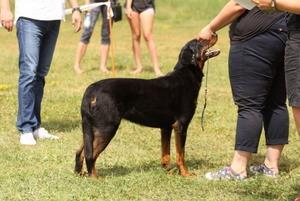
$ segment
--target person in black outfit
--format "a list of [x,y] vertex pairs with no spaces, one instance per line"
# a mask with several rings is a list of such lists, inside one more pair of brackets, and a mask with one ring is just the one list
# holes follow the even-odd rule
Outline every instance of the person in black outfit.
[[283,59],[285,44],[287,38],[286,15],[283,13],[271,13],[263,12],[256,8],[249,10],[243,8],[233,0],[230,0],[217,16],[206,26],[201,30],[197,37],[200,40],[210,40],[216,31],[231,23],[230,30],[230,35],[229,70],[230,82],[234,101],[238,108],[236,132],[235,149],[233,159],[230,166],[221,169],[215,172],[210,172],[205,175],[206,178],[211,180],[222,179],[236,179],[241,180],[247,178],[247,166],[252,154],[257,152],[260,136],[264,127],[267,147],[264,163],[250,167],[250,171],[254,173],[262,173],[268,176],[276,177],[279,172],[279,159],[284,146],[288,141],[289,118],[286,103],[286,96],[284,70],[284,61]]
[[264,0],[256,1],[258,0],[252,1],[257,4],[258,7],[264,10],[277,10],[286,11],[291,13],[288,19],[288,25],[289,35],[288,40],[286,45],[285,60],[285,65],[286,81],[289,104],[292,108],[294,118],[297,131],[300,136],[300,62],[299,58],[300,42],[300,5],[299,1],[291,0]]

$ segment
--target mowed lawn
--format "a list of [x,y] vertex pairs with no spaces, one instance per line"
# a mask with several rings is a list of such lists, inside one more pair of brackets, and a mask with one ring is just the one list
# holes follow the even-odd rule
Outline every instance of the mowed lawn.
[[[104,74],[99,71],[99,51],[100,37],[98,24],[81,66],[86,72],[78,77],[73,70],[75,52],[80,35],[73,32],[69,17],[62,25],[50,73],[47,77],[42,114],[43,126],[60,137],[59,141],[39,141],[35,147],[20,146],[18,132],[15,127],[17,108],[18,48],[15,33],[8,33],[0,27],[0,184],[0,201],[19,200],[32,200],[36,201],[51,200],[57,201],[78,200],[158,200],[182,201],[199,200],[211,201],[222,200],[234,201],[273,200],[293,200],[300,195],[300,141],[295,129],[292,114],[290,120],[290,142],[284,150],[280,166],[281,174],[279,178],[273,179],[260,176],[252,176],[244,181],[207,181],[204,177],[204,173],[229,165],[232,159],[236,121],[236,108],[232,100],[228,76],[227,59],[229,46],[226,28],[219,32],[219,41],[215,48],[221,49],[222,54],[208,62],[205,68],[208,72],[208,103],[204,118],[204,131],[201,130],[201,114],[204,103],[205,78],[198,100],[198,107],[188,131],[186,146],[186,161],[188,168],[196,175],[188,178],[181,177],[176,169],[174,140],[172,136],[172,174],[168,174],[160,165],[160,129],[149,128],[123,121],[116,135],[107,148],[99,157],[96,166],[100,178],[94,179],[77,176],[73,173],[75,152],[82,140],[80,113],[80,105],[83,92],[88,85],[98,80],[113,77],[136,77],[149,79],[155,77],[144,41],[142,41],[144,70],[140,75],[129,74],[134,67],[131,48],[131,35],[125,16],[122,21],[114,24],[113,32],[114,58],[116,65],[116,74]],[[163,73],[171,72],[176,63],[180,49],[187,41],[195,37],[200,30],[218,11],[228,1],[224,0],[157,0],[157,8],[154,35]],[[251,163],[258,163],[264,161],[265,141],[262,134],[258,154],[254,155]],[[111,68],[111,59],[108,64]]]

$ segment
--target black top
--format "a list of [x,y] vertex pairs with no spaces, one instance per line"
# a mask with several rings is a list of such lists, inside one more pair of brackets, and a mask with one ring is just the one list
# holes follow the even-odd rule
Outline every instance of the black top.
[[297,30],[300,31],[300,15],[292,14],[291,13],[288,19],[288,27],[289,31],[293,31]]
[[287,14],[280,12],[271,12],[261,11],[256,7],[251,10],[247,11],[231,24],[230,29],[230,39],[233,41],[245,41],[259,34],[264,32],[276,22]]
[[[132,6],[133,10],[137,11],[141,11],[147,9],[147,8],[151,8],[155,9],[155,0],[132,0]],[[126,0],[124,6],[126,9],[127,0]]]

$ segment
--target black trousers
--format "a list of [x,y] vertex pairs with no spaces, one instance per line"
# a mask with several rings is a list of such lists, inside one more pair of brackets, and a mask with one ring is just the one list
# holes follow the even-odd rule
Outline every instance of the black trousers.
[[243,42],[232,41],[229,56],[229,70],[230,80],[234,101],[238,108],[236,135],[235,150],[246,151],[256,154],[262,130],[264,128],[267,145],[280,145],[288,143],[289,121],[288,112],[286,104],[286,94],[284,68],[284,52],[287,35],[285,23],[276,23],[267,31]]

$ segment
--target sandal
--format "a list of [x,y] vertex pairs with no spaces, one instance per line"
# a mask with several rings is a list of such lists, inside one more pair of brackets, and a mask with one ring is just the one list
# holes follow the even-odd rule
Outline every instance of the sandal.
[[246,176],[242,176],[241,174],[237,173],[229,166],[230,167],[225,167],[215,172],[209,172],[205,174],[205,178],[209,180],[242,180],[246,179]]
[[250,168],[249,169],[251,173],[256,174],[254,175],[262,174],[269,177],[276,177],[278,176],[278,172],[277,174],[276,172],[271,169],[273,168],[269,168],[264,164],[259,165],[255,166],[256,165],[250,166]]

